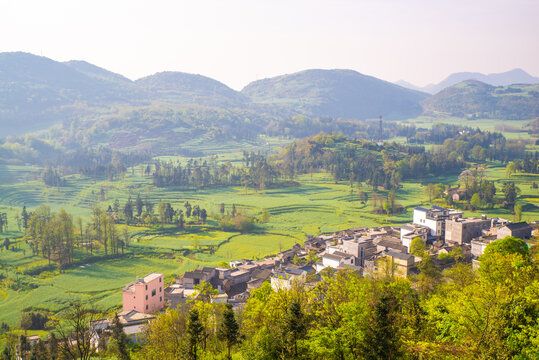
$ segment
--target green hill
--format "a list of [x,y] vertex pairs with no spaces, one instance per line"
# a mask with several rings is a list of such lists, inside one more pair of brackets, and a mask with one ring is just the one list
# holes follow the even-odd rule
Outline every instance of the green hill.
[[442,113],[454,116],[476,118],[522,119],[531,119],[539,116],[539,85],[516,84],[507,86],[492,86],[476,80],[467,80],[447,88],[432,96],[422,101],[424,113],[429,115]]
[[162,72],[139,79],[136,82],[137,86],[145,91],[148,98],[154,100],[186,104],[196,104],[206,106],[213,106],[226,108],[235,107],[241,107],[245,106],[247,99],[244,95],[213,79],[200,75],[177,72]]
[[421,113],[420,101],[428,96],[427,94],[412,90],[369,76],[364,75],[352,70],[307,70],[296,73],[252,82],[243,89],[242,93],[249,97],[254,104],[276,106],[284,111],[314,116],[324,116],[361,119],[377,117],[381,115],[387,118],[398,118],[415,116]]

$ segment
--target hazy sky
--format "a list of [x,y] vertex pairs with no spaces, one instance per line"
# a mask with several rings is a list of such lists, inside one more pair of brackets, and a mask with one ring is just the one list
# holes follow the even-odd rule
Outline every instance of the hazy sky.
[[171,70],[202,74],[216,79],[236,89],[240,89],[252,80],[313,68],[349,68],[390,81],[403,79],[419,85],[440,81],[451,73],[460,71],[499,72],[519,67],[539,77],[539,0],[189,0],[86,0],[0,0],[0,51],[26,51],[58,60],[82,59],[134,79],[160,71]]

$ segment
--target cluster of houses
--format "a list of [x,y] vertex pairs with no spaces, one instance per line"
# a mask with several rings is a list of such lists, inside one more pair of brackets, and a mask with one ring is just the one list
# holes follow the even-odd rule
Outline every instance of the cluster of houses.
[[[442,254],[448,254],[459,247],[461,256],[469,261],[476,261],[489,243],[508,236],[526,239],[531,237],[533,228],[538,224],[514,223],[498,218],[464,218],[462,212],[437,206],[431,208],[415,207],[412,222],[399,227],[389,226],[370,228],[354,228],[326,235],[308,236],[303,246],[296,244],[293,248],[262,260],[231,261],[228,267],[203,267],[187,272],[175,279],[174,283],[165,287],[162,274],[153,273],[137,279],[122,289],[123,301],[123,311],[118,315],[132,341],[136,341],[143,324],[165,307],[176,308],[184,306],[189,299],[197,299],[201,284],[214,288],[211,302],[231,303],[236,307],[242,307],[253,291],[269,280],[273,289],[284,289],[299,281],[307,286],[314,285],[321,278],[318,274],[326,269],[353,269],[367,276],[378,272],[381,257],[390,262],[394,275],[405,277],[417,273],[417,265],[422,259],[410,253],[412,240],[418,238],[424,242],[435,259]],[[111,320],[104,319],[93,324],[96,334],[109,331]],[[436,263],[442,267],[452,265],[446,261]]]

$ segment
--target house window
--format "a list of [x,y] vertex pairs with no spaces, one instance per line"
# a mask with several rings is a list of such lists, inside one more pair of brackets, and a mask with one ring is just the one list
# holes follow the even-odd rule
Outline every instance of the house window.
[[159,291],[162,292],[162,288],[160,286]]
[[152,290],[152,297],[156,295],[156,290],[154,290],[156,289]]
[[162,278],[159,278],[159,282],[161,283],[162,282]]
[[148,310],[148,305],[146,305],[146,310]]
[[145,288],[145,290],[148,290],[148,285],[146,285]]
[[162,297],[160,297],[160,302],[162,302]]
[[147,294],[145,298],[146,298],[147,301],[148,299],[148,295]]

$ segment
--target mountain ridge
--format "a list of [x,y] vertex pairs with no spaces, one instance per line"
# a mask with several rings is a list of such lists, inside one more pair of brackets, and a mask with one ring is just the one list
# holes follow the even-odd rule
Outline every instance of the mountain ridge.
[[426,92],[433,95],[446,88],[466,80],[476,80],[494,86],[506,86],[514,84],[539,84],[539,77],[535,77],[520,68],[516,68],[511,70],[499,73],[494,73],[486,74],[478,72],[460,72],[451,74],[439,83],[432,83],[422,87],[403,80],[400,80],[394,83],[411,89]]
[[428,115],[434,115],[442,113],[453,116],[472,118],[495,118],[511,120],[516,119],[532,119],[539,116],[539,84],[514,84],[507,86],[495,86],[476,80],[465,80],[445,89],[434,95],[422,101],[424,113]]

